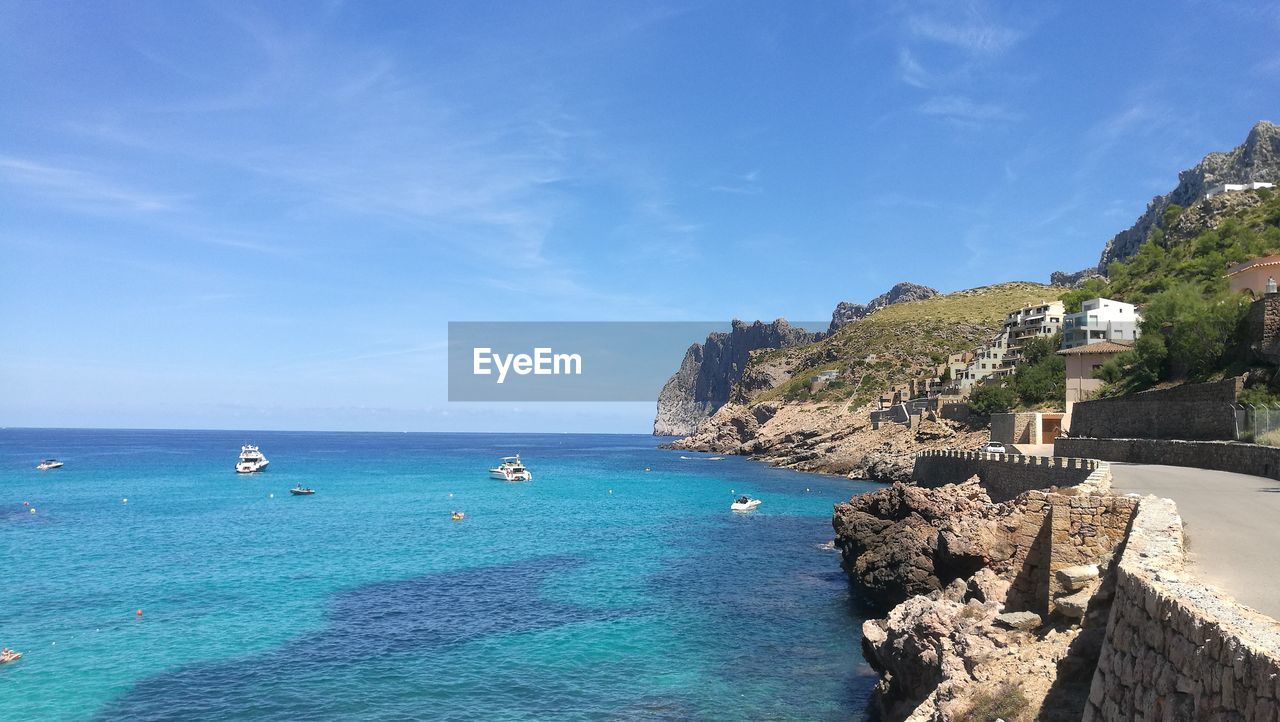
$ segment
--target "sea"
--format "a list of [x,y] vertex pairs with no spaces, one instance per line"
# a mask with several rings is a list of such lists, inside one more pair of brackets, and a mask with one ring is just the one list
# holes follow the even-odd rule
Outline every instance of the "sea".
[[[747,459],[658,449],[655,437],[635,435],[264,432],[149,430],[6,429],[0,437],[0,643],[24,653],[23,659],[0,667],[0,719],[215,720],[239,719],[502,720],[863,720],[876,676],[860,656],[860,626],[867,614],[830,548],[832,505],[877,485],[774,468]],[[509,483],[488,476],[499,457],[518,453],[534,475],[531,482]],[[232,468],[245,443],[258,444],[271,463],[261,474],[237,475]],[[738,493],[764,500],[753,513],[734,513],[728,508]],[[64,461],[60,470],[34,470],[46,456]],[[298,483],[316,489],[312,497],[288,493]]]

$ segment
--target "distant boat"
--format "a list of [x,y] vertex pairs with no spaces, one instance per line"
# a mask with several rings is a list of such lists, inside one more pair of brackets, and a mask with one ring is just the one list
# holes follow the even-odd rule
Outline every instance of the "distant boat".
[[311,495],[315,494],[315,490],[311,488],[305,488],[300,485],[289,490],[292,495]]
[[59,468],[63,466],[63,462],[56,459],[45,459],[37,465],[36,469],[41,471]]
[[465,519],[465,513],[460,511],[455,511],[451,513],[451,519],[454,521],[460,521]]
[[519,455],[508,457],[503,457],[498,467],[490,469],[491,477],[508,481],[531,481],[531,473],[522,463]]
[[240,456],[235,468],[236,473],[252,473],[261,471],[268,465],[269,461],[262,453],[257,446],[251,445],[243,445]]
[[760,499],[754,499],[744,495],[737,498],[731,506],[731,510],[737,512],[744,512],[753,510],[762,503]]

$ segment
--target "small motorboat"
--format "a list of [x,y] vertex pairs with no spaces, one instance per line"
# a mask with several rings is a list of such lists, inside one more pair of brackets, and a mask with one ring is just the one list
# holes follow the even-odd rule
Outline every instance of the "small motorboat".
[[519,455],[509,457],[503,457],[498,467],[490,469],[491,477],[508,481],[531,481],[531,473],[522,463]]
[[450,518],[454,521],[460,521],[465,519],[465,514],[460,511],[453,511]]
[[737,512],[744,512],[753,510],[761,504],[761,500],[752,498],[744,495],[737,498],[731,506],[731,510]]
[[292,495],[311,495],[315,494],[315,490],[312,488],[306,488],[299,485],[289,490]]
[[56,459],[44,459],[37,465],[36,469],[41,471],[59,468],[63,466],[63,462]]
[[19,659],[23,656],[23,653],[6,648],[4,648],[0,653],[0,664],[4,664],[13,662]]
[[240,456],[235,467],[236,473],[253,473],[261,471],[266,468],[269,462],[256,445],[243,445]]

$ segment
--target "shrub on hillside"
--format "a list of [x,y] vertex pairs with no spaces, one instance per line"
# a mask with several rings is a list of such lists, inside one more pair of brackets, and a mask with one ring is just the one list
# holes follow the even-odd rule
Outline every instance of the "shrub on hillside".
[[1123,353],[1107,362],[1097,376],[1113,386],[1112,392],[1130,392],[1147,388],[1163,380],[1204,380],[1234,363],[1245,331],[1243,327],[1249,304],[1247,296],[1220,291],[1205,293],[1202,286],[1186,282],[1175,284],[1154,295],[1144,310],[1142,334],[1131,352]]
[[1002,386],[993,386],[984,385],[976,388],[971,394],[968,401],[968,406],[972,413],[982,416],[989,416],[995,413],[1009,412],[1017,402],[1017,396],[1013,389]]

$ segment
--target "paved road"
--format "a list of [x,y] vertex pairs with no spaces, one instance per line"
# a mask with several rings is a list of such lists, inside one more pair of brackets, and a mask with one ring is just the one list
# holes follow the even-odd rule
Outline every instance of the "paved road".
[[1112,461],[1113,490],[1124,493],[1152,494],[1173,499],[1184,522],[1191,562],[1199,579],[1225,591],[1238,600],[1276,619],[1280,619],[1280,481],[1234,473],[1169,466],[1124,464]]

